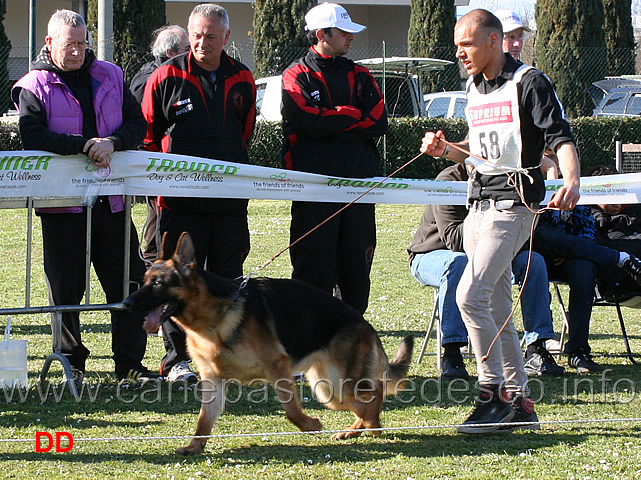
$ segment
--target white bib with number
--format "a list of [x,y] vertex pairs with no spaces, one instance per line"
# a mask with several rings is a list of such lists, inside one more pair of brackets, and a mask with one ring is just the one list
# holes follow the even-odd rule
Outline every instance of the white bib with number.
[[483,162],[471,156],[468,163],[473,164],[479,173],[489,175],[500,175],[509,172],[526,172],[522,167],[522,151],[521,124],[519,112],[519,98],[518,85],[524,73],[533,67],[527,65],[523,65],[515,71],[512,79],[507,81],[499,88],[489,93],[483,94],[479,92],[471,76],[468,80],[467,89],[467,106],[465,110],[469,128],[469,137],[470,151],[474,154],[482,157],[488,161]]

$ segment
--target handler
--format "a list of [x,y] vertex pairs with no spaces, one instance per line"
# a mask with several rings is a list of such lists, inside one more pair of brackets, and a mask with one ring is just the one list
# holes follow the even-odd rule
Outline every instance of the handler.
[[[479,393],[475,410],[459,428],[460,433],[484,433],[497,430],[501,422],[517,421],[538,422],[532,401],[527,396],[527,378],[517,332],[511,320],[504,330],[500,330],[511,312],[511,261],[529,236],[534,214],[545,194],[545,187],[540,165],[544,149],[547,144],[558,156],[563,174],[563,184],[551,199],[549,206],[565,210],[573,208],[579,199],[579,161],[569,125],[562,115],[562,108],[549,81],[539,70],[516,61],[509,53],[503,53],[503,33],[500,20],[488,11],[477,8],[464,16],[456,23],[454,36],[458,58],[468,72],[466,113],[469,129],[468,139],[457,145],[486,160],[468,157],[475,169],[470,176],[468,191],[468,204],[470,211],[464,222],[464,247],[468,261],[457,291],[457,303],[474,349],[477,362]],[[462,164],[469,155],[447,145],[443,131],[425,133],[420,151],[434,157],[444,157]],[[499,339],[488,357],[484,359],[497,335]]]

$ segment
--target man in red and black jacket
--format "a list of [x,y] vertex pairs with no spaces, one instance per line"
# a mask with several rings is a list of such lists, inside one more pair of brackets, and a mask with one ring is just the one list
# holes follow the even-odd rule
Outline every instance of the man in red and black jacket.
[[[282,99],[282,111],[284,138],[282,158],[288,169],[335,176],[357,178],[381,175],[381,160],[375,141],[388,130],[387,114],[382,93],[368,70],[345,57],[354,39],[354,34],[367,28],[353,22],[344,8],[334,3],[324,3],[311,9],[305,17],[308,37],[312,45],[306,56],[292,63],[283,74]],[[369,275],[376,243],[375,208],[374,204],[354,204],[290,249],[293,272],[292,276],[330,292],[337,286],[344,301],[362,313],[367,309],[370,285]],[[292,243],[344,206],[343,204],[293,201],[290,236]]]
[[[252,74],[245,66],[229,57],[223,50],[230,36],[229,17],[224,8],[214,4],[202,4],[195,7],[189,18],[188,29],[191,48],[189,53],[174,57],[159,67],[150,77],[145,88],[142,110],[149,127],[144,142],[146,149],[248,164],[248,143],[255,127],[255,106],[256,88]],[[199,266],[227,278],[242,276],[242,266],[250,248],[247,214],[248,199],[234,199],[177,197],[157,197],[161,209],[160,232],[167,232],[168,240],[175,245],[181,233],[187,230],[193,239]],[[163,333],[167,354],[163,360],[161,371],[169,380],[198,380],[189,369],[184,334],[170,319],[163,323]]]

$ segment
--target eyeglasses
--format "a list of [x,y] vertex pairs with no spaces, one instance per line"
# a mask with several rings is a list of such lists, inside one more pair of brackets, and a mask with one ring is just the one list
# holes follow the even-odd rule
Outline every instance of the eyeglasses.
[[70,42],[61,44],[61,48],[66,51],[73,51],[71,50],[83,51],[87,49],[89,45],[90,44],[86,41],[80,41],[76,42]]

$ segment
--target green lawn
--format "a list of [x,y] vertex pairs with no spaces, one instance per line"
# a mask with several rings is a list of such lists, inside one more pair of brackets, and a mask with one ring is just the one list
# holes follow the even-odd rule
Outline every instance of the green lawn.
[[[112,374],[108,315],[103,312],[83,313],[84,338],[91,351],[82,399],[78,401],[60,389],[60,368],[55,363],[44,387],[37,389],[35,381],[52,346],[48,314],[14,316],[14,338],[28,339],[30,390],[22,395],[0,390],[0,478],[132,478],[182,479],[215,478],[422,479],[426,478],[629,479],[641,477],[640,403],[641,369],[627,361],[614,308],[601,306],[593,312],[591,342],[596,360],[607,368],[606,373],[580,376],[571,372],[560,378],[533,379],[531,383],[542,427],[541,431],[469,437],[457,434],[452,426],[464,420],[472,408],[474,388],[460,382],[440,382],[433,355],[410,367],[411,390],[385,402],[382,424],[393,429],[376,438],[371,436],[344,442],[332,441],[329,434],[307,435],[297,434],[277,435],[295,432],[270,390],[257,385],[229,389],[230,403],[216,426],[203,456],[184,458],[174,454],[174,449],[189,442],[183,437],[193,433],[199,408],[198,393],[191,389],[149,386],[119,386]],[[378,243],[372,275],[372,290],[366,318],[377,328],[389,355],[403,336],[414,332],[419,350],[432,306],[432,291],[420,287],[408,272],[406,248],[422,215],[422,207],[410,205],[381,205],[377,207]],[[24,306],[26,212],[21,210],[0,210],[1,276],[0,307]],[[253,249],[245,265],[247,271],[264,263],[288,243],[289,203],[276,201],[251,201],[249,210]],[[321,420],[327,430],[338,430],[351,424],[351,413],[326,410],[313,399],[312,392],[302,386],[304,409]],[[39,223],[35,218],[31,306],[48,304],[43,277]],[[67,431],[76,439],[72,450],[65,453],[36,453],[35,435],[39,432]],[[623,308],[633,351],[641,352],[641,311]],[[288,277],[290,273],[289,254],[285,253],[260,273],[265,276]],[[150,337],[145,364],[156,370],[164,350],[160,337]],[[144,205],[135,205],[136,225],[144,222]],[[101,302],[99,284],[93,279],[92,302]],[[26,439],[30,441],[8,443],[7,439]],[[516,325],[521,328],[520,313],[516,314]],[[469,361],[469,371],[474,373],[474,361]],[[7,319],[0,318],[1,331]],[[433,339],[427,349],[433,353]]]

